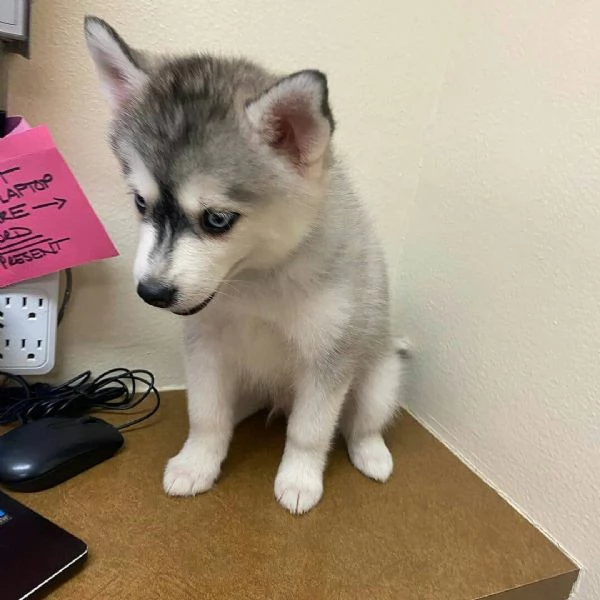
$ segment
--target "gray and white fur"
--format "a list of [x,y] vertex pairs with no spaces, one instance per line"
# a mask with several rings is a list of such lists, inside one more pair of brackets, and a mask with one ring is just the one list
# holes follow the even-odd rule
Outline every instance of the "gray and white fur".
[[93,16],[84,22],[87,43],[113,116],[110,138],[139,212],[140,238],[133,272],[139,295],[150,304],[185,316],[185,352],[190,430],[182,450],[165,466],[164,489],[170,495],[187,496],[208,491],[218,478],[236,423],[259,409],[269,407],[288,416],[286,445],[275,481],[275,497],[291,513],[305,513],[320,501],[328,452],[338,426],[345,439],[353,466],[372,479],[386,482],[393,470],[393,460],[381,434],[399,408],[400,365],[390,334],[387,275],[379,240],[331,148],[334,126],[325,75],[312,69],[281,77],[245,60],[218,58],[202,54],[180,57],[153,56],[130,48],[109,25]]

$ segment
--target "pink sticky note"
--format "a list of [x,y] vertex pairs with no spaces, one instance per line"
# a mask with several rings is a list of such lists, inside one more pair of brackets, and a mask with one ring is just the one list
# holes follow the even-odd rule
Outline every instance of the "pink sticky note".
[[25,120],[9,119],[8,135],[0,140],[0,287],[97,260],[117,256],[118,252],[106,232],[60,153],[55,146],[49,131],[45,126],[29,128]]
[[23,118],[19,116],[14,116],[8,118],[5,125],[6,129],[6,135],[14,135],[28,130],[31,128],[28,122]]

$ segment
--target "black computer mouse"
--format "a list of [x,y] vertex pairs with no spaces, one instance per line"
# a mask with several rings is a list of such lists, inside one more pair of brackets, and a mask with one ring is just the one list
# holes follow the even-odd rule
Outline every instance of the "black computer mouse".
[[124,440],[122,434],[113,426],[105,421],[91,416],[79,418],[48,417],[17,427],[0,437],[0,484],[15,491],[28,492],[38,491],[52,487],[113,456],[122,447]]

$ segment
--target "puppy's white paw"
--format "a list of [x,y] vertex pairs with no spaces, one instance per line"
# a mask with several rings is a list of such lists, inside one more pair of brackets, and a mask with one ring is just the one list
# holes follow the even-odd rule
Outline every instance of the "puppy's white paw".
[[322,474],[316,469],[305,465],[300,461],[288,461],[283,462],[280,467],[275,481],[274,492],[279,503],[293,514],[302,514],[312,509],[321,499],[323,492]]
[[213,485],[220,473],[220,463],[212,456],[200,447],[194,450],[186,448],[168,462],[164,473],[163,486],[166,493],[172,496],[191,496],[208,491]]
[[392,456],[385,443],[381,435],[378,434],[357,440],[348,441],[348,451],[351,461],[356,468],[365,475],[370,478],[384,483],[391,476],[393,469],[393,461]]

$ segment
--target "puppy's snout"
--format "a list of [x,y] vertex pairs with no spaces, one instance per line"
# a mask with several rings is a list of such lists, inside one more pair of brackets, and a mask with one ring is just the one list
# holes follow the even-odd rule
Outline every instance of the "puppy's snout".
[[138,295],[147,303],[158,308],[169,308],[174,302],[177,289],[174,287],[156,280],[149,279],[141,281],[138,285],[137,290]]

